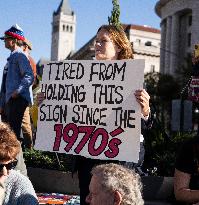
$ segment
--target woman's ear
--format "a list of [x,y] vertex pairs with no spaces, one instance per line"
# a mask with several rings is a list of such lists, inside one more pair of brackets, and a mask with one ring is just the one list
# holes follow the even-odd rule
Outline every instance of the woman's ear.
[[115,191],[114,194],[114,205],[120,205],[122,201],[122,196],[119,191]]

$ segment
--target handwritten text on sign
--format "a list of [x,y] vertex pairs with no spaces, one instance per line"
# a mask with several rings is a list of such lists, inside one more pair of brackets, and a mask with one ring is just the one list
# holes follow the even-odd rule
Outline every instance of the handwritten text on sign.
[[144,61],[140,60],[110,61],[95,61],[74,61],[50,62],[45,65],[42,81],[41,90],[45,94],[45,99],[39,109],[39,118],[36,145],[36,149],[47,151],[54,151],[63,153],[76,154],[92,158],[121,160],[124,161],[137,161],[139,152],[140,121],[140,107],[136,101],[134,95],[135,90],[142,88],[143,81]]

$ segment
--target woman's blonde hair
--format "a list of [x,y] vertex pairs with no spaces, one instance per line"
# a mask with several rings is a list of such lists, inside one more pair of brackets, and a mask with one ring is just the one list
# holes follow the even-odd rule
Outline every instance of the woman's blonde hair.
[[17,139],[15,134],[14,133],[7,124],[3,123],[0,123],[0,160],[2,161],[6,161],[15,159],[20,150],[20,143]]
[[118,60],[125,59],[133,59],[133,52],[131,44],[126,35],[122,27],[118,28],[116,26],[112,25],[103,25],[98,29],[97,33],[101,30],[103,29],[107,31],[109,33],[110,37],[112,40],[121,50],[118,55]]

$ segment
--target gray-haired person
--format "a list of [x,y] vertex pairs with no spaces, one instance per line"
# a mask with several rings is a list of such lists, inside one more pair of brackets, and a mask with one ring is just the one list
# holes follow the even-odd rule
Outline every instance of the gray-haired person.
[[142,187],[139,175],[132,170],[128,169],[121,165],[111,163],[99,165],[93,168],[91,172],[92,176],[91,181],[89,187],[89,194],[86,198],[86,202],[92,205],[143,205],[144,203],[141,192]]

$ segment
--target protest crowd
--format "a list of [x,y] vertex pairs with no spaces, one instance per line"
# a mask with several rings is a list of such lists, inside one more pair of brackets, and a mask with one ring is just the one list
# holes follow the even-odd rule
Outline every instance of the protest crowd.
[[[37,117],[30,114],[40,107],[40,118],[37,125],[37,133],[39,136],[48,135],[45,129],[41,129],[42,125],[42,121],[48,121],[50,126],[51,121],[60,121],[53,128],[56,135],[53,147],[45,149],[57,152],[64,147],[60,146],[63,134],[63,140],[68,143],[64,150],[68,153],[76,143],[78,133],[85,133],[86,142],[80,142],[74,150],[77,155],[74,161],[74,168],[73,172],[78,174],[80,193],[80,204],[85,205],[89,204],[94,205],[143,205],[144,201],[142,192],[143,188],[139,169],[142,164],[143,160],[141,156],[144,152],[137,152],[138,156],[127,156],[127,159],[132,158],[139,158],[138,162],[134,163],[135,160],[126,160],[126,155],[130,155],[128,150],[123,149],[124,155],[119,156],[119,148],[123,141],[117,136],[122,135],[125,129],[132,129],[141,123],[138,134],[140,138],[136,143],[141,145],[139,140],[143,137],[146,130],[150,129],[153,125],[153,115],[150,108],[150,97],[146,90],[139,87],[128,100],[122,91],[125,89],[124,75],[127,71],[126,67],[133,65],[127,62],[133,60],[133,54],[132,47],[120,23],[118,22],[109,22],[109,25],[104,25],[99,28],[96,35],[95,44],[95,57],[96,61],[91,65],[91,73],[88,75],[93,89],[95,90],[94,101],[99,107],[95,108],[89,108],[89,104],[84,105],[80,103],[85,101],[86,92],[83,86],[75,87],[59,84],[59,91],[53,100],[61,101],[65,100],[75,104],[72,111],[76,114],[72,117],[73,122],[63,126],[70,112],[70,107],[68,103],[67,106],[60,104],[55,106],[52,110],[59,110],[59,116],[56,112],[52,118],[49,113],[52,106],[47,105],[45,99],[52,100],[52,95],[48,94],[49,90],[53,92],[53,82],[58,83],[72,79],[78,80],[84,77],[85,71],[84,69],[85,65],[79,63],[75,68],[80,72],[75,74],[74,67],[69,67],[69,63],[49,63],[49,75],[43,73],[44,82],[35,102],[33,102],[33,89],[37,87],[38,82],[38,78],[36,70],[36,65],[30,53],[33,48],[31,43],[24,35],[23,29],[17,24],[9,28],[0,39],[4,41],[5,48],[11,51],[3,71],[2,82],[0,94],[0,113],[1,117],[0,130],[0,205],[34,205],[39,204],[39,200],[33,185],[28,176],[25,162],[23,156],[24,149],[34,149],[35,143],[37,148],[41,146],[41,139],[34,139],[33,130],[36,126]],[[198,146],[199,142],[197,138],[184,144],[177,157],[176,162],[174,180],[174,193],[177,201],[183,202],[187,204],[199,204],[199,151]],[[102,107],[104,96],[107,104],[120,104],[125,99],[130,105],[132,98],[137,102],[137,109],[140,113],[140,117],[134,116],[135,111],[126,109],[124,112],[121,108],[113,108],[118,118],[114,123],[105,114],[108,108]],[[102,72],[97,73],[96,68],[101,60],[110,70],[112,60],[114,64],[112,75]],[[120,86],[111,85],[110,87],[103,85],[104,81],[117,78],[116,73],[122,76],[120,80]],[[98,135],[102,135],[103,143],[98,150],[95,145]],[[88,144],[88,152],[84,155],[79,155],[90,136],[91,138]],[[64,96],[62,89],[71,89],[71,96]],[[101,128],[96,128],[96,126],[107,126],[111,125],[109,131]],[[123,64],[116,64],[117,60],[121,61],[125,60]],[[104,158],[96,157],[103,153],[106,157]],[[56,73],[54,73],[53,66],[58,66]],[[96,121],[96,112],[101,117]],[[124,148],[133,146],[130,140],[129,144]],[[112,122],[118,128],[113,130]],[[97,84],[99,80],[103,80],[103,84]],[[90,123],[95,126],[82,126]],[[64,75],[60,78],[61,68]],[[112,138],[108,143],[109,133]],[[138,118],[139,123],[133,123]],[[106,94],[110,88],[110,95]],[[82,108],[82,115],[78,114]],[[197,59],[194,59],[194,63],[197,64]],[[104,120],[106,116],[109,120]],[[69,134],[72,129],[73,134]],[[104,151],[107,146],[108,150]],[[52,80],[54,74],[55,78]]]

